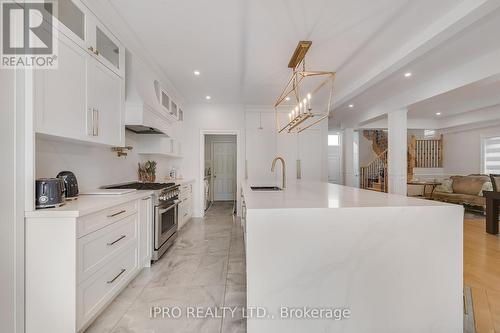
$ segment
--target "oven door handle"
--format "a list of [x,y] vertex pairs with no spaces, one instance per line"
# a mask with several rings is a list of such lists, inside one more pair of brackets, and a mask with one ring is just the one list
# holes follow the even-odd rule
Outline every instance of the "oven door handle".
[[178,202],[174,201],[174,204],[171,205],[166,208],[163,208],[157,207],[158,213],[160,215],[176,207],[177,205],[178,207]]

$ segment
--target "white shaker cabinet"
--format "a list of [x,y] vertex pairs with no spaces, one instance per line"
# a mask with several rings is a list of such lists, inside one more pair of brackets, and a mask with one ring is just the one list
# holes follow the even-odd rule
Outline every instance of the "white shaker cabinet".
[[84,195],[60,208],[40,210],[26,213],[26,333],[51,332],[71,333],[83,332],[102,311],[144,267],[150,265],[152,213],[151,193],[138,192],[121,196],[100,196]]
[[90,55],[84,50],[63,34],[59,34],[59,45],[58,68],[52,70],[34,71],[33,77],[35,124],[36,132],[49,135],[78,140],[116,146],[124,145],[124,80]]
[[90,63],[88,74],[89,81],[88,94],[88,107],[92,109],[92,113],[87,112],[88,116],[87,123],[93,124],[89,129],[88,134],[93,134],[95,141],[100,143],[118,146],[124,142],[125,129],[124,120],[124,90],[123,79],[93,58]]
[[96,17],[89,15],[87,17],[87,27],[86,32],[87,38],[86,42],[88,51],[92,54],[103,64],[119,76],[124,77],[125,75],[125,49],[112,33],[98,21]]
[[178,208],[178,229],[182,228],[191,218],[193,214],[193,212],[192,183],[185,183],[180,185],[180,189],[179,198],[180,202]]
[[150,197],[140,199],[139,204],[139,224],[138,228],[139,240],[139,263],[143,265],[148,267],[150,266],[152,251],[152,235],[153,225],[152,198]]
[[86,113],[87,107],[88,69],[91,59],[85,51],[64,35],[60,33],[59,42],[58,69],[34,71],[33,77],[34,93],[34,104],[36,127],[36,132],[80,140],[88,140]]

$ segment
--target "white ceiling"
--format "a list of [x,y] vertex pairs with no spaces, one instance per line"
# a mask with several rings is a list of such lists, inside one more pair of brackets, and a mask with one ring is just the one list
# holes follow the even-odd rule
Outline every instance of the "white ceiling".
[[[337,105],[334,113],[335,121],[329,121],[332,126],[339,126],[338,120],[356,118],[366,121],[372,116],[374,120],[385,112],[393,111],[399,108],[407,108],[409,112],[409,118],[417,119],[428,118],[436,118],[435,112],[442,112],[440,118],[450,117],[462,113],[500,104],[500,96],[500,42],[498,35],[500,28],[500,9],[496,9],[453,36],[414,60],[408,63],[378,83],[365,89],[351,99],[347,99],[342,103]],[[406,72],[411,72],[412,76],[408,78],[403,77]],[[349,104],[353,104],[355,108],[349,108]],[[488,63],[488,56],[492,59]]]
[[[421,101],[408,107],[408,114],[409,118],[440,118],[451,117],[471,111],[482,109],[500,104],[500,78],[495,77],[490,79],[472,83],[426,100]],[[440,116],[435,114],[440,112]]]
[[[288,61],[299,40],[313,40],[313,45],[307,57],[309,68],[315,70],[337,70],[336,90],[346,89],[414,36],[444,15],[464,2],[460,0],[297,0],[237,0],[187,1],[157,0],[142,1],[132,0],[108,0],[142,42],[145,49],[155,60],[188,102],[205,102],[204,95],[212,95],[212,103],[240,103],[252,105],[272,105],[289,76]],[[201,76],[195,77],[192,70],[201,70]]]

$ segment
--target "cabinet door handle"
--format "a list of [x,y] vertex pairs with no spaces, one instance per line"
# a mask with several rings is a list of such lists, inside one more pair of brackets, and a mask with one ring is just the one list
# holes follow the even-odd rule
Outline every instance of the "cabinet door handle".
[[126,235],[121,235],[119,238],[112,242],[107,243],[108,246],[111,246],[123,239],[126,238]]
[[98,119],[97,110],[94,108],[92,108],[92,134],[93,136],[97,136],[97,127]]
[[88,109],[87,120],[87,135],[92,136],[94,135],[94,113],[93,109],[89,107]]
[[149,200],[151,197],[146,197],[148,198],[144,198],[141,200],[145,201]]
[[99,52],[96,48],[94,52],[92,52],[96,55],[99,55]]
[[108,284],[111,284],[112,283],[122,275],[126,270],[127,269],[121,269],[120,273],[117,275],[111,280],[107,281]]
[[107,216],[109,218],[114,217],[118,215],[122,214],[126,212],[126,210],[122,210],[118,212]]
[[99,134],[99,109],[96,109],[96,136],[100,135]]
[[94,49],[93,46],[89,46],[88,49],[90,51],[93,53],[94,53]]

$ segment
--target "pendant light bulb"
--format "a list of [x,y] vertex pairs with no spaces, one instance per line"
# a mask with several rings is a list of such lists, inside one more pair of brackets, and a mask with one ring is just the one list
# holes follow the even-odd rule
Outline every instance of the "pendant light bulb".
[[307,99],[310,100],[311,100],[311,96],[312,97],[310,93],[307,94]]

